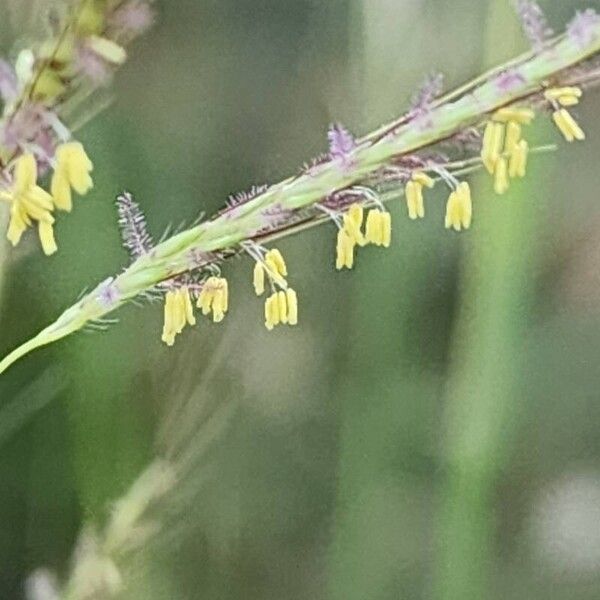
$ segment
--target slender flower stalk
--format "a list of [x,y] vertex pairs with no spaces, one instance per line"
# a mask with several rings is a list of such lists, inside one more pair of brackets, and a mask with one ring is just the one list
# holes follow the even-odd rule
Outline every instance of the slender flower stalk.
[[[534,112],[553,114],[555,123],[568,141],[582,138],[575,120],[564,115],[565,105],[580,97],[581,86],[595,83],[600,77],[593,59],[600,50],[600,22],[595,13],[580,13],[565,33],[545,42],[542,48],[537,48],[483,75],[445,96],[431,101],[361,139],[355,140],[342,126],[335,126],[330,132],[330,154],[316,160],[296,175],[265,189],[260,188],[231,202],[213,218],[180,233],[142,253],[136,253],[134,262],[122,273],[103,282],[60,316],[58,320],[6,357],[0,364],[0,373],[29,351],[51,343],[102,319],[127,301],[148,292],[178,289],[185,285],[196,297],[212,277],[220,278],[220,266],[226,258],[239,253],[247,253],[257,260],[256,254],[264,253],[263,244],[331,219],[345,235],[342,246],[344,265],[350,265],[349,248],[361,245],[362,224],[353,229],[347,216],[355,205],[384,212],[383,202],[402,196],[402,189],[411,181],[429,185],[431,180],[448,186],[450,194],[446,225],[455,229],[467,228],[471,224],[472,202],[468,185],[458,179],[465,164],[448,157],[447,148],[482,156],[474,162],[483,164],[493,173],[496,191],[503,192],[512,176],[524,174],[529,147],[522,143],[520,128]],[[387,218],[371,217],[370,238],[385,246],[391,233]],[[412,188],[408,213],[420,217],[421,199]],[[267,328],[276,324],[275,300],[271,299],[265,312]],[[493,144],[482,133],[490,121],[501,126],[496,132]],[[169,310],[168,314],[180,324],[182,312]],[[285,281],[271,291],[275,294],[287,289]],[[173,331],[171,326],[166,340],[171,343]],[[261,282],[255,272],[255,286]],[[225,311],[218,310],[219,321]],[[373,218],[378,223],[375,235]]]

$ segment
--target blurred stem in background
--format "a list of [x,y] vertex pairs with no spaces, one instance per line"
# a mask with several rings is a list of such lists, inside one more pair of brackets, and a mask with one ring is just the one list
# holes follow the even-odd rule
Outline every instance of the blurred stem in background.
[[[540,182],[544,177],[532,176],[501,199],[492,194],[490,181],[480,177],[475,196],[479,198],[475,225],[465,240],[468,244],[463,267],[461,292],[447,388],[445,435],[442,450],[442,460],[447,468],[446,478],[439,495],[441,506],[436,537],[441,545],[437,566],[434,597],[440,600],[490,599],[495,597],[491,569],[496,564],[495,549],[494,490],[510,446],[520,407],[519,382],[523,364],[521,356],[523,341],[530,321],[534,290],[537,242],[540,238]],[[486,63],[495,63],[514,50],[514,40],[519,38],[518,23],[509,3],[489,3]],[[538,159],[546,169],[553,156]]]

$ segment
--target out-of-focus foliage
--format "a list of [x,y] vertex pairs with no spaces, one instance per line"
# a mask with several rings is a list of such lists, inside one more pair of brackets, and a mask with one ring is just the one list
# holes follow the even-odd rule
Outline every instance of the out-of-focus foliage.
[[[81,526],[90,521],[102,527],[115,501],[158,454],[185,466],[180,481],[158,515],[167,527],[133,563],[125,598],[396,600],[402,598],[483,598],[593,600],[600,584],[600,374],[600,281],[596,272],[600,248],[600,211],[597,206],[600,95],[590,92],[578,113],[590,139],[584,144],[532,159],[530,180],[501,198],[491,195],[489,180],[479,182],[473,230],[459,236],[442,231],[443,196],[433,194],[425,222],[409,223],[401,206],[393,207],[394,241],[391,251],[365,250],[353,273],[333,273],[334,229],[328,225],[282,244],[301,299],[301,326],[268,334],[261,321],[262,305],[252,294],[250,261],[230,264],[232,310],[222,327],[206,323],[189,330],[172,350],[160,344],[161,307],[129,307],[120,312],[121,323],[104,333],[81,334],[25,359],[0,380],[0,598],[22,598],[24,578],[37,567],[46,566],[64,576]],[[96,188],[60,226],[61,252],[47,261],[25,244],[11,255],[11,271],[0,309],[0,355],[51,319],[91,281],[102,280],[128,259],[120,246],[113,199],[125,187],[142,203],[155,238],[169,225],[217,210],[230,193],[282,178],[325,148],[327,126],[338,119],[359,135],[401,112],[428,71],[444,71],[449,87],[526,48],[524,36],[493,13],[495,1],[313,0],[183,0],[159,3],[160,24],[134,46],[131,60],[117,78],[115,104],[79,134],[96,164]],[[586,2],[542,2],[556,31]],[[16,32],[5,26],[1,44],[8,52]],[[560,141],[557,133],[539,126],[537,139]]]

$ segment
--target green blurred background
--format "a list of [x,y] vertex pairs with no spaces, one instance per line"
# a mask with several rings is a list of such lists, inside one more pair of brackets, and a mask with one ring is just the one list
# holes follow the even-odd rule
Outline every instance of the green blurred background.
[[[399,204],[392,207],[395,240],[391,251],[364,250],[353,273],[334,273],[334,227],[328,225],[281,243],[301,305],[301,327],[265,332],[261,304],[252,294],[250,260],[235,261],[225,269],[232,286],[232,312],[221,327],[202,321],[169,349],[160,343],[161,306],[123,308],[119,324],[102,333],[80,334],[27,357],[0,378],[0,599],[22,598],[25,577],[41,565],[66,575],[77,536],[85,522],[102,526],[114,502],[156,456],[187,460],[186,475],[162,507],[163,533],[128,565],[126,599],[356,600],[598,599],[600,592],[600,290],[599,97],[591,91],[577,114],[589,135],[587,143],[568,147],[541,118],[529,138],[560,143],[559,153],[533,158],[529,177],[502,198],[493,196],[488,178],[474,178],[475,218],[472,230],[459,236],[443,229],[444,196],[439,189],[429,196],[426,221],[411,224]],[[527,48],[508,0],[164,0],[157,27],[133,47],[131,60],[116,79],[114,104],[79,134],[95,162],[96,189],[57,225],[60,254],[45,260],[31,239],[11,253],[9,277],[0,306],[0,353],[4,354],[58,315],[83,289],[121,269],[128,259],[119,242],[113,198],[126,188],[144,205],[153,234],[219,208],[228,194],[284,178],[326,147],[327,126],[338,119],[359,135],[401,113],[426,73],[443,71],[450,87]],[[590,1],[541,2],[557,31]],[[2,44],[8,52],[20,32],[3,25]]]

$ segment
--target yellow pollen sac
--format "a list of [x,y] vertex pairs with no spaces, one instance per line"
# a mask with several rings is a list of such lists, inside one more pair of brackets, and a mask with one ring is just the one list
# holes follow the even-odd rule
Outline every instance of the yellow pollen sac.
[[521,140],[513,149],[509,161],[509,175],[511,178],[520,177],[525,177],[529,151],[529,146],[527,140]]
[[124,63],[127,57],[127,53],[123,47],[113,41],[106,38],[94,35],[87,38],[86,43],[91,50],[109,63],[116,65],[120,65]]
[[226,279],[212,276],[206,281],[198,297],[197,303],[197,307],[201,309],[204,316],[209,315],[212,310],[213,318],[213,322],[218,323],[222,321],[228,311],[229,305],[229,300],[228,283]]
[[484,165],[490,174],[494,173],[497,162],[501,154],[505,135],[505,128],[504,124],[490,121],[486,126],[483,138],[481,157]]
[[508,167],[507,158],[501,157],[498,161],[496,167],[494,179],[494,189],[497,194],[501,195],[505,193],[509,188]]
[[54,208],[52,197],[37,184],[37,164],[35,158],[32,154],[26,154],[16,159],[12,175],[13,177],[11,189],[0,192],[0,199],[11,203],[10,219],[7,237],[13,246],[17,245],[26,229],[31,226],[33,221],[38,221],[38,231],[43,250],[46,255],[53,254],[57,249],[52,228],[54,221],[52,213]]
[[535,112],[531,109],[527,108],[509,107],[498,109],[492,116],[493,120],[500,123],[507,123],[512,121],[522,125],[528,125],[535,119]]
[[286,277],[288,273],[286,264],[284,258],[278,249],[273,249],[266,253],[265,262],[271,271],[277,276]]
[[456,231],[469,228],[472,220],[472,205],[470,188],[468,182],[462,182],[450,195],[448,200],[446,209],[445,226],[448,229],[452,228]]
[[253,285],[257,296],[261,296],[265,290],[265,270],[263,264],[257,261],[254,266],[253,277]]
[[273,328],[281,323],[281,316],[280,311],[279,296],[277,292],[276,292],[267,298],[265,305],[265,326],[270,332]]
[[289,287],[286,291],[275,292],[266,299],[264,312],[265,316],[265,326],[270,331],[280,324],[287,324],[291,326],[297,325],[298,321],[298,301],[296,292]]
[[[422,185],[414,181],[407,182],[405,192],[409,218],[413,220],[424,217],[424,205],[422,191]],[[369,229],[369,225],[367,220],[367,232]],[[369,234],[367,233],[367,241],[369,241]]]
[[340,229],[337,236],[336,259],[336,269],[340,270],[344,268],[352,269],[354,264],[354,250],[356,243],[354,239],[347,233],[345,229]]
[[568,142],[581,141],[585,140],[585,134],[581,128],[572,116],[566,109],[562,108],[563,109],[556,110],[553,114],[553,119],[555,124]]
[[431,189],[435,186],[435,180],[422,171],[417,171],[412,174],[412,180],[417,183],[424,187]]
[[356,245],[363,246],[367,243],[361,230],[364,216],[364,211],[362,206],[356,203],[351,205],[348,211],[344,216],[343,221],[343,227],[349,237],[351,237]]
[[186,324],[195,325],[196,321],[193,314],[193,308],[188,287],[183,287],[179,289],[167,292],[165,300],[164,311],[164,323],[162,337],[162,341],[169,346],[173,346],[175,341],[176,336],[182,332]]
[[367,230],[366,237],[368,242],[378,246],[389,247],[391,244],[391,215],[387,212],[381,211],[377,209],[374,209],[369,212],[367,219]]
[[296,292],[291,288],[286,289],[286,296],[288,313],[287,315],[288,319],[288,323],[290,326],[294,326],[298,324],[298,301]]
[[552,101],[559,101],[564,97],[573,97],[579,99],[582,97],[583,93],[580,87],[573,86],[568,87],[553,88],[546,90],[544,95],[546,99]]
[[51,184],[51,193],[54,199],[54,203],[58,209],[69,212],[72,208],[72,200],[71,189],[75,190],[79,195],[85,195],[94,185],[90,174],[93,169],[93,165],[80,142],[70,142],[58,146],[56,153],[56,165]]
[[51,223],[40,221],[38,225],[38,233],[41,244],[45,255],[49,256],[55,253],[58,249],[55,239],[54,234],[53,226]]
[[515,147],[521,139],[521,126],[516,122],[512,121],[508,123],[506,129],[505,144],[504,148],[506,153],[512,153]]
[[288,324],[288,315],[287,296],[284,291],[279,291],[277,294],[278,311],[279,311],[280,320],[282,324]]
[[391,235],[392,229],[391,220],[391,216],[389,212],[383,212],[381,216],[382,242],[383,247],[389,248],[391,244]]

